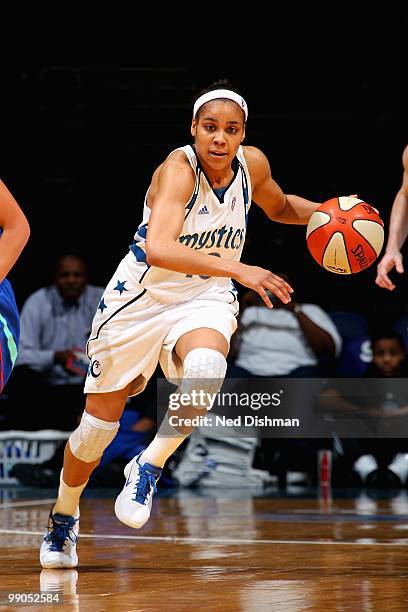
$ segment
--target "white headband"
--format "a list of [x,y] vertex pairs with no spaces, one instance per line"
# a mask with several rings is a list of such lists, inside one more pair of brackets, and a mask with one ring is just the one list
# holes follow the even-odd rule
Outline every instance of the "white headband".
[[231,100],[238,104],[244,112],[245,116],[245,120],[247,120],[248,114],[248,109],[247,104],[242,96],[230,90],[224,89],[217,89],[204,94],[198,98],[194,105],[193,110],[193,118],[195,118],[197,113],[201,106],[212,100],[224,98]]

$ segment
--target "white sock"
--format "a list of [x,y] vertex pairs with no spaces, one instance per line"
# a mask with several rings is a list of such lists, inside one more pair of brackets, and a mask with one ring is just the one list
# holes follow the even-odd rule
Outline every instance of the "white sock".
[[88,480],[79,486],[73,487],[68,486],[63,480],[62,473],[63,475],[63,470],[61,470],[60,478],[60,482],[57,501],[52,511],[52,515],[58,513],[63,515],[79,517],[79,500],[82,493],[88,482]]
[[179,432],[169,423],[168,414],[166,414],[155,437],[148,447],[143,452],[139,460],[140,464],[148,463],[156,467],[162,468],[167,460],[188,436],[190,434],[184,435]]

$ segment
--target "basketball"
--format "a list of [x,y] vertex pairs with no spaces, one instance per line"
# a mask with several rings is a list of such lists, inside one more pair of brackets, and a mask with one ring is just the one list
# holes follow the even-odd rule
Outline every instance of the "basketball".
[[354,196],[344,196],[330,199],[322,204],[312,215],[308,223],[306,236],[308,249],[315,260],[320,266],[333,273],[346,275],[360,272],[371,266],[379,256],[384,242],[384,225],[376,209],[362,200]]

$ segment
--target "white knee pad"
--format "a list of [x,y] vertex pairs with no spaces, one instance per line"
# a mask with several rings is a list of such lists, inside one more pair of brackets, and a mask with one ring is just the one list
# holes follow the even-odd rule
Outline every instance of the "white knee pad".
[[71,435],[69,439],[70,448],[74,456],[80,460],[89,463],[95,461],[101,457],[105,449],[112,441],[116,435],[119,426],[119,422],[108,422],[95,417],[84,411],[79,426]]
[[208,411],[213,405],[215,396],[221,388],[225,375],[227,367],[227,363],[225,358],[220,352],[213,349],[205,348],[197,348],[189,352],[186,356],[183,363],[184,375],[180,388],[180,393],[196,393],[195,397],[199,398],[199,405],[195,402],[192,404],[198,408],[206,408]]

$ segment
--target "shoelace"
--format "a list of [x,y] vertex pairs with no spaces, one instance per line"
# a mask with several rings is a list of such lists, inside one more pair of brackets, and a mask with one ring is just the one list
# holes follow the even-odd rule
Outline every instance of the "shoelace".
[[143,505],[146,503],[150,490],[153,489],[153,493],[157,492],[156,484],[156,480],[154,474],[145,470],[141,470],[140,479],[136,485],[133,500]]
[[51,517],[52,525],[52,531],[45,537],[45,541],[50,542],[49,550],[59,552],[63,551],[65,544],[67,539],[74,543],[76,542],[77,538],[73,530],[74,523],[57,523]]

